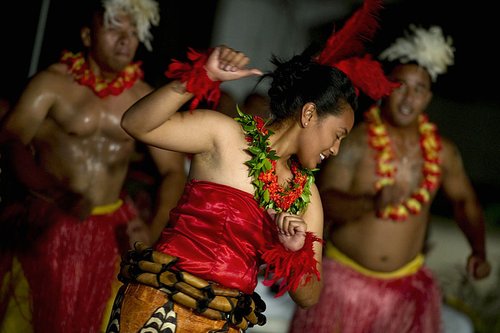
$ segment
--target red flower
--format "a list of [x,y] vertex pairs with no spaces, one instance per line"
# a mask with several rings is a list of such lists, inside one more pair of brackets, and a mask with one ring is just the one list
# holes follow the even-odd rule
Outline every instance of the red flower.
[[69,70],[73,75],[76,82],[80,84],[91,88],[94,93],[101,98],[111,95],[115,96],[120,95],[123,91],[132,87],[138,79],[143,79],[143,72],[141,68],[141,62],[131,63],[110,82],[100,78],[96,77],[88,65],[81,52],[74,54],[68,51],[64,51],[60,59],[60,62],[66,64]]
[[256,123],[256,127],[259,132],[263,135],[267,135],[268,134],[268,130],[265,127],[265,123],[263,119],[261,117],[257,116],[253,116],[253,118]]

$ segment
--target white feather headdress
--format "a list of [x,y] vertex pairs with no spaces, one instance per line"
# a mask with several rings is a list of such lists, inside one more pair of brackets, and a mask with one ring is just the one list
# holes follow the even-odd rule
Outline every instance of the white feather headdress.
[[455,49],[452,45],[452,38],[449,36],[445,38],[440,27],[436,26],[432,26],[427,30],[412,24],[408,27],[413,31],[413,36],[406,31],[404,37],[397,38],[396,41],[379,55],[379,59],[391,61],[397,60],[402,63],[415,62],[420,66],[425,68],[430,75],[433,82],[435,82],[438,75],[446,73],[447,67],[454,64],[454,53]]
[[135,23],[139,39],[150,52],[152,50],[151,41],[153,37],[150,31],[152,25],[158,26],[160,18],[159,9],[159,4],[154,0],[103,0],[102,3],[105,10],[104,17],[104,21],[109,24],[119,24],[116,18],[120,11],[123,11],[132,17]]

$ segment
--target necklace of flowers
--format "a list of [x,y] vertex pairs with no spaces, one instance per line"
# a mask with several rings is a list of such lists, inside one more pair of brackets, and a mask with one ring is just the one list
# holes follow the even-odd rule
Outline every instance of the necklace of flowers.
[[[424,162],[423,163],[422,171],[423,179],[419,187],[408,198],[398,205],[389,205],[381,211],[377,212],[377,217],[385,219],[390,219],[394,221],[405,221],[410,214],[416,215],[420,213],[422,206],[430,201],[430,193],[438,188],[440,180],[441,171],[440,164],[439,153],[441,149],[441,141],[435,124],[429,122],[427,115],[421,114],[419,117],[420,146]],[[377,191],[385,186],[394,184],[394,180],[397,169],[393,162],[395,155],[388,132],[380,117],[380,110],[377,106],[373,106],[365,113],[365,117],[368,123],[368,130],[369,144],[376,152],[375,156],[376,164],[376,172],[379,177],[375,184],[375,188]]]
[[301,167],[299,163],[295,159],[291,159],[290,168],[294,178],[285,187],[279,184],[276,172],[276,162],[279,158],[274,150],[271,150],[268,143],[268,138],[274,133],[265,128],[265,123],[263,119],[257,116],[253,116],[243,113],[237,106],[237,111],[240,116],[235,118],[241,125],[246,135],[246,139],[249,144],[248,151],[253,157],[245,163],[249,168],[249,176],[253,177],[252,183],[255,189],[254,197],[259,203],[260,207],[267,209],[271,208],[278,212],[288,212],[294,214],[302,212],[310,201],[310,187],[314,180],[313,170]]
[[135,62],[128,65],[110,82],[98,77],[93,73],[83,55],[81,52],[75,54],[69,51],[64,51],[59,61],[67,65],[76,82],[80,84],[91,88],[94,93],[101,98],[103,98],[109,95],[119,95],[126,89],[132,87],[137,80],[143,78],[143,72],[141,68],[141,62]]

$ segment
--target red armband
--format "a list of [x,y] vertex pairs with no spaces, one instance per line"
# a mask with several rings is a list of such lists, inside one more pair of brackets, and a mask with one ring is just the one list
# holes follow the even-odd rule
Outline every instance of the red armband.
[[168,78],[177,79],[186,84],[186,90],[189,92],[194,94],[194,98],[191,103],[189,109],[191,110],[195,109],[202,100],[206,100],[211,107],[215,108],[218,104],[220,97],[220,81],[212,81],[207,75],[205,67],[208,57],[212,49],[211,49],[204,53],[199,53],[190,47],[187,54],[189,61],[184,63],[174,59],[164,74]]
[[289,251],[280,243],[275,244],[274,246],[263,253],[262,258],[267,263],[264,275],[263,285],[270,286],[278,282],[279,289],[275,297],[281,296],[288,291],[295,291],[298,287],[303,277],[306,276],[304,284],[309,282],[314,274],[320,280],[320,274],[317,268],[318,261],[314,257],[313,243],[316,241],[323,243],[323,240],[317,237],[312,232],[307,232],[304,245],[299,251]]

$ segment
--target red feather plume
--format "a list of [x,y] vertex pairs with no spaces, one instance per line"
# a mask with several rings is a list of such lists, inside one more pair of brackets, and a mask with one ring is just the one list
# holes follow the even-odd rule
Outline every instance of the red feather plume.
[[364,45],[366,41],[372,40],[379,26],[377,15],[382,8],[382,0],[365,0],[362,6],[350,17],[339,31],[335,32],[335,28],[328,39],[324,48],[319,55],[317,60],[318,64],[333,65],[341,60],[364,53],[365,48]]
[[371,56],[366,54],[364,45],[367,41],[371,41],[379,27],[378,14],[382,7],[382,0],[365,0],[362,6],[350,17],[339,31],[334,30],[328,39],[323,50],[317,56],[316,61],[321,64],[335,67],[344,72],[350,79],[358,92],[360,90],[373,100],[377,100],[390,94],[399,84],[388,80],[384,73],[380,63],[372,58]]

